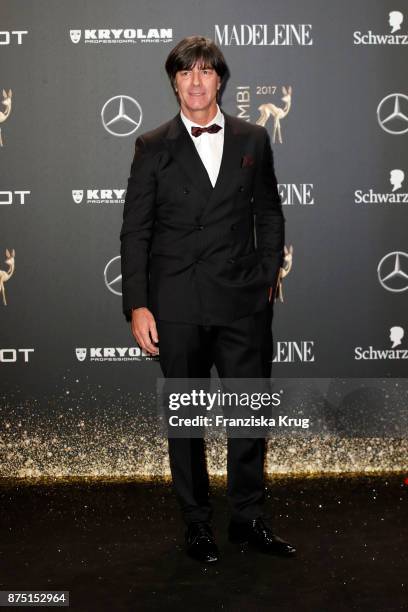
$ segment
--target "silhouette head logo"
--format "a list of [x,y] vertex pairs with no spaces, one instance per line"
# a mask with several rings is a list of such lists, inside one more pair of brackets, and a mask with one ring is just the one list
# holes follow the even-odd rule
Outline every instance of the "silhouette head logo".
[[391,33],[393,33],[396,31],[401,29],[401,25],[403,21],[404,17],[402,12],[398,11],[391,11],[389,14],[389,18],[388,22],[391,28]]
[[394,326],[390,328],[390,339],[392,343],[392,348],[394,348],[399,345],[400,345],[404,336],[404,330],[402,327],[398,326]]
[[402,170],[398,169],[392,169],[390,173],[390,182],[393,188],[392,191],[393,192],[401,188],[405,177],[405,173]]

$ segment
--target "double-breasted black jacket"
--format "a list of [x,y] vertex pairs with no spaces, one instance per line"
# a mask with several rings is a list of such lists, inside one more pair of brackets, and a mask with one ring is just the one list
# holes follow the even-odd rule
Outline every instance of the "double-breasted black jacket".
[[275,285],[283,257],[284,237],[284,218],[274,170],[273,155],[266,128],[251,124],[223,112],[225,119],[224,145],[220,171],[214,188],[192,140],[178,113],[172,120],[137,138],[123,212],[123,222],[120,234],[123,311],[127,321],[131,321],[131,308],[147,306],[157,319],[202,324],[225,324],[262,309],[268,305],[268,288]]

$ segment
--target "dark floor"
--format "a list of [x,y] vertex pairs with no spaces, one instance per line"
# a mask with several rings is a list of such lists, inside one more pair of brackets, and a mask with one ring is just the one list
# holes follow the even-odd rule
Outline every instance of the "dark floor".
[[84,611],[205,610],[263,611],[270,610],[319,612],[361,610],[373,612],[389,612],[408,609],[408,551],[407,503],[408,485],[404,475],[277,479],[268,482],[268,511],[275,521],[276,532],[299,548],[297,559],[281,559],[250,551],[242,552],[226,540],[228,509],[222,484],[213,482],[214,529],[223,558],[217,566],[205,567],[188,558],[183,551],[183,528],[170,486],[164,483],[82,481],[38,484],[22,482],[0,481],[2,526],[0,536],[0,589],[58,589],[70,591],[71,609]]

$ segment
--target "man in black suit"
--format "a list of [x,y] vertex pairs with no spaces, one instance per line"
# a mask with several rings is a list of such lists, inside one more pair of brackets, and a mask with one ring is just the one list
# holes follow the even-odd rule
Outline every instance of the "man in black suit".
[[[123,311],[139,346],[148,353],[159,356],[161,369],[165,378],[209,378],[214,363],[220,378],[271,378],[273,298],[284,248],[284,222],[269,138],[265,129],[226,114],[216,103],[227,75],[227,67],[221,51],[210,39],[194,36],[182,40],[170,53],[166,62],[166,69],[180,106],[180,113],[163,125],[137,138],[124,207],[121,243]],[[239,542],[248,541],[261,551],[288,556],[294,554],[295,548],[274,534],[263,512],[265,438],[229,438],[227,463],[228,477],[227,491],[232,513],[229,529],[229,540]],[[204,562],[217,561],[219,553],[210,524],[212,514],[203,438],[169,438],[169,457],[174,487],[186,525],[187,553]]]

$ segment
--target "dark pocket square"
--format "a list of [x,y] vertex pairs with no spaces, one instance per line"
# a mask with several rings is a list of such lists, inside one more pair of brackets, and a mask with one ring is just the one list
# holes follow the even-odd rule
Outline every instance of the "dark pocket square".
[[246,167],[250,167],[254,165],[255,161],[253,157],[249,155],[244,155],[242,158],[241,162],[241,166],[242,168]]

